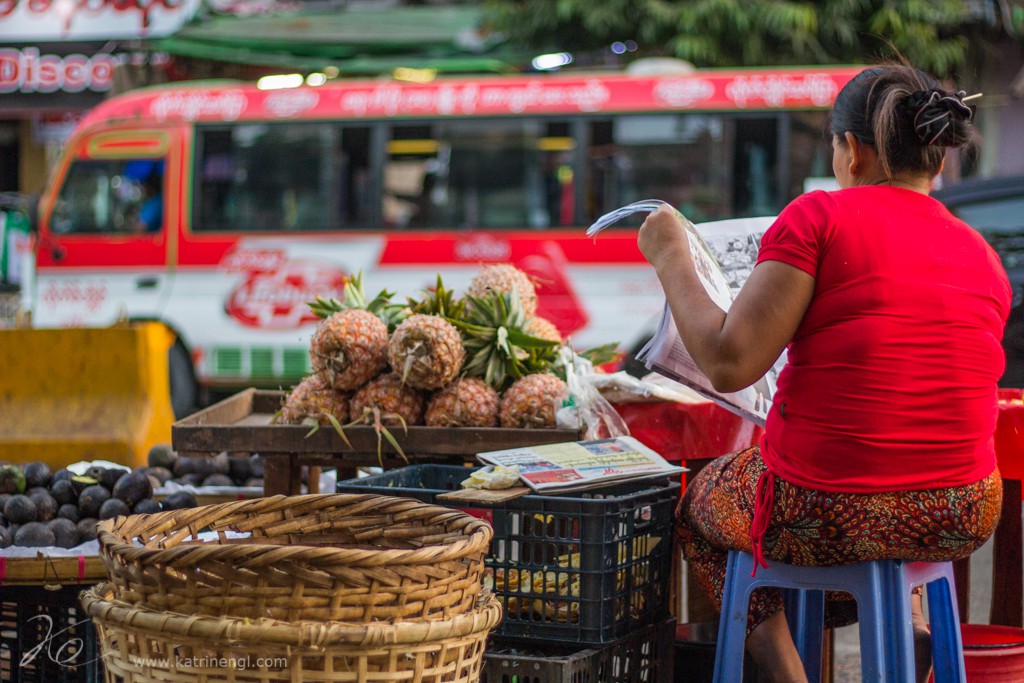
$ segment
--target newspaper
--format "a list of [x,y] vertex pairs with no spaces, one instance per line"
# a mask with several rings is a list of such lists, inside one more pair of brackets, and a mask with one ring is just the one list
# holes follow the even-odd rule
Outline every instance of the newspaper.
[[484,463],[508,468],[517,467],[521,481],[538,493],[552,493],[590,489],[610,484],[675,474],[686,472],[686,468],[669,463],[656,452],[629,435],[611,438],[541,445],[478,453],[477,458]]
[[[687,232],[690,249],[699,278],[712,300],[724,310],[728,310],[735,296],[755,265],[762,235],[776,217],[744,218],[694,224],[677,211],[678,216]],[[774,394],[778,372],[785,363],[785,353],[761,379],[746,389],[732,393],[718,393],[698,367],[680,339],[673,317],[666,301],[660,322],[652,338],[636,356],[647,368],[685,385],[727,409],[763,427]],[[587,231],[587,236],[594,236],[605,228],[622,219],[638,212],[649,213],[668,203],[653,199],[633,203],[608,213],[598,219]]]

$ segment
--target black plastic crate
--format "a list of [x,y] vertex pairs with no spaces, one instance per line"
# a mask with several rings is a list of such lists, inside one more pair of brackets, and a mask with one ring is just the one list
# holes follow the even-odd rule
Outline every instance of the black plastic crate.
[[500,636],[578,644],[606,644],[625,637],[642,627],[659,623],[668,616],[673,511],[681,485],[669,477],[614,485],[597,490],[559,495],[529,495],[485,508],[467,508],[436,498],[439,494],[456,489],[472,470],[461,466],[421,464],[391,470],[377,475],[339,482],[337,491],[413,497],[427,503],[456,507],[490,521],[495,533],[488,561],[490,586],[503,602],[505,616],[496,633]]
[[103,671],[97,637],[90,618],[85,613],[79,602],[80,593],[91,586],[84,585],[68,585],[55,589],[38,585],[0,586],[0,680],[16,683],[95,683],[102,680]]
[[676,620],[670,619],[660,624],[640,629],[632,635],[598,648],[577,649],[555,646],[520,645],[504,642],[499,638],[491,637],[485,650],[480,683],[670,683],[673,679],[673,638]]

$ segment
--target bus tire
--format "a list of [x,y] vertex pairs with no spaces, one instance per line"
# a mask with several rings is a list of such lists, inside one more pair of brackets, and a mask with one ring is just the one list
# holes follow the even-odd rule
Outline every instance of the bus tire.
[[195,377],[190,356],[184,345],[180,340],[176,340],[168,352],[169,383],[171,403],[175,419],[180,419],[195,411],[197,407],[198,397],[198,388]]

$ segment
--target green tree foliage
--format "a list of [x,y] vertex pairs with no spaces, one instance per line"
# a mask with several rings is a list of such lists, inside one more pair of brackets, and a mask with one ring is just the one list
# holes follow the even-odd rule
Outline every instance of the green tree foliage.
[[634,56],[671,56],[685,59],[700,67],[852,63],[869,62],[901,55],[917,66],[941,76],[949,74],[967,59],[968,42],[959,29],[966,18],[965,2],[958,0],[553,0],[485,0],[490,24],[514,43],[542,50],[565,50],[579,53],[604,49],[614,41],[635,40],[641,48]]

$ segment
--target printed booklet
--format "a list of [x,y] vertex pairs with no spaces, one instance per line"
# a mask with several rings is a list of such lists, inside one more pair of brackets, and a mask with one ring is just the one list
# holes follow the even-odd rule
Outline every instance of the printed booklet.
[[[743,218],[694,224],[677,211],[678,216],[687,232],[690,249],[699,278],[712,300],[724,310],[728,310],[735,295],[754,267],[762,235],[776,218],[772,217]],[[653,336],[636,356],[647,368],[690,387],[703,396],[763,427],[775,389],[775,380],[785,361],[785,352],[765,376],[746,389],[732,393],[718,393],[697,366],[680,339],[674,320],[666,301],[660,322]],[[653,199],[633,203],[610,212],[597,220],[587,231],[587,236],[596,236],[601,230],[635,213],[649,213],[668,203]]]
[[476,458],[487,464],[509,468],[518,467],[520,480],[537,493],[555,493],[582,490],[618,483],[681,473],[688,469],[667,462],[663,457],[630,435],[611,438],[541,445],[478,453]]

